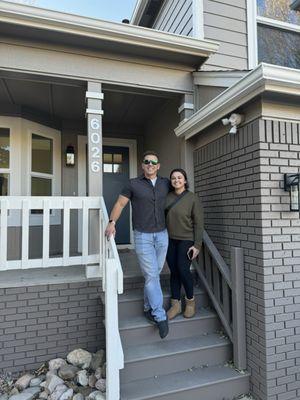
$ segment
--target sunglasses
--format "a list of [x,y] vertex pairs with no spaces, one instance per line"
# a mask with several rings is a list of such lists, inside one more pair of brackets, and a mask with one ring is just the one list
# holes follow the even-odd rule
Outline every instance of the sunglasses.
[[143,159],[143,164],[147,165],[152,164],[154,166],[155,166],[160,162],[158,161],[146,159],[144,161]]

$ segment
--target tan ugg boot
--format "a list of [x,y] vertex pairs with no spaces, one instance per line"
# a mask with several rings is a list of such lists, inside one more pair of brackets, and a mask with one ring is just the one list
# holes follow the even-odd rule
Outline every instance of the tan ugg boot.
[[183,316],[186,318],[192,318],[195,314],[196,310],[196,306],[195,299],[194,297],[191,299],[189,299],[185,298],[185,310]]
[[182,312],[181,304],[181,300],[171,299],[171,306],[169,310],[167,311],[167,315],[169,320],[173,319]]

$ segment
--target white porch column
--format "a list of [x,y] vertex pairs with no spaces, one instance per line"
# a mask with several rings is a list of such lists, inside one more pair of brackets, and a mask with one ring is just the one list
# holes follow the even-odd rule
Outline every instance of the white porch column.
[[87,106],[86,110],[87,120],[88,152],[88,196],[103,196],[103,174],[102,151],[102,114],[103,116],[102,104],[103,96],[101,83],[95,82],[88,82],[86,96],[86,100]]
[[194,148],[192,143],[188,140],[186,140],[183,138],[180,146],[181,152],[180,157],[181,155],[181,164],[182,168],[186,171],[188,178],[189,183],[189,187],[191,191],[194,191],[194,169],[193,152]]
[[194,111],[194,95],[192,94],[186,94],[182,96],[181,101],[180,107],[178,108],[178,112],[180,116],[180,122],[181,122],[187,119],[193,115]]

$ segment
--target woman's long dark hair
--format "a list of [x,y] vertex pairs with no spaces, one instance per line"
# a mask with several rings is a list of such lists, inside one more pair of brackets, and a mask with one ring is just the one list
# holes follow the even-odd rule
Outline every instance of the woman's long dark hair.
[[[176,168],[172,170],[170,174],[170,181],[172,176],[172,175],[174,172],[178,172],[182,174],[184,177],[186,182],[185,185],[185,187],[186,191],[189,187],[189,185],[187,177],[186,171],[180,168]],[[174,190],[174,188],[171,184],[171,190]]]

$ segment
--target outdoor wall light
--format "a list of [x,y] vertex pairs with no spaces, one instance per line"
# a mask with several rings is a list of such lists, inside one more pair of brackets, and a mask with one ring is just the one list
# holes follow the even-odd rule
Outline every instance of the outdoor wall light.
[[284,190],[290,192],[290,211],[299,211],[299,190],[300,174],[298,173],[296,174],[284,174]]
[[229,134],[236,134],[237,132],[238,127],[244,120],[244,116],[240,114],[234,113],[232,114],[231,114],[229,118],[226,118],[222,119],[222,124],[225,125],[225,126],[230,124],[231,125],[231,129],[229,130]]
[[66,149],[66,166],[74,166],[75,164],[75,153],[74,146],[72,145],[68,145]]

